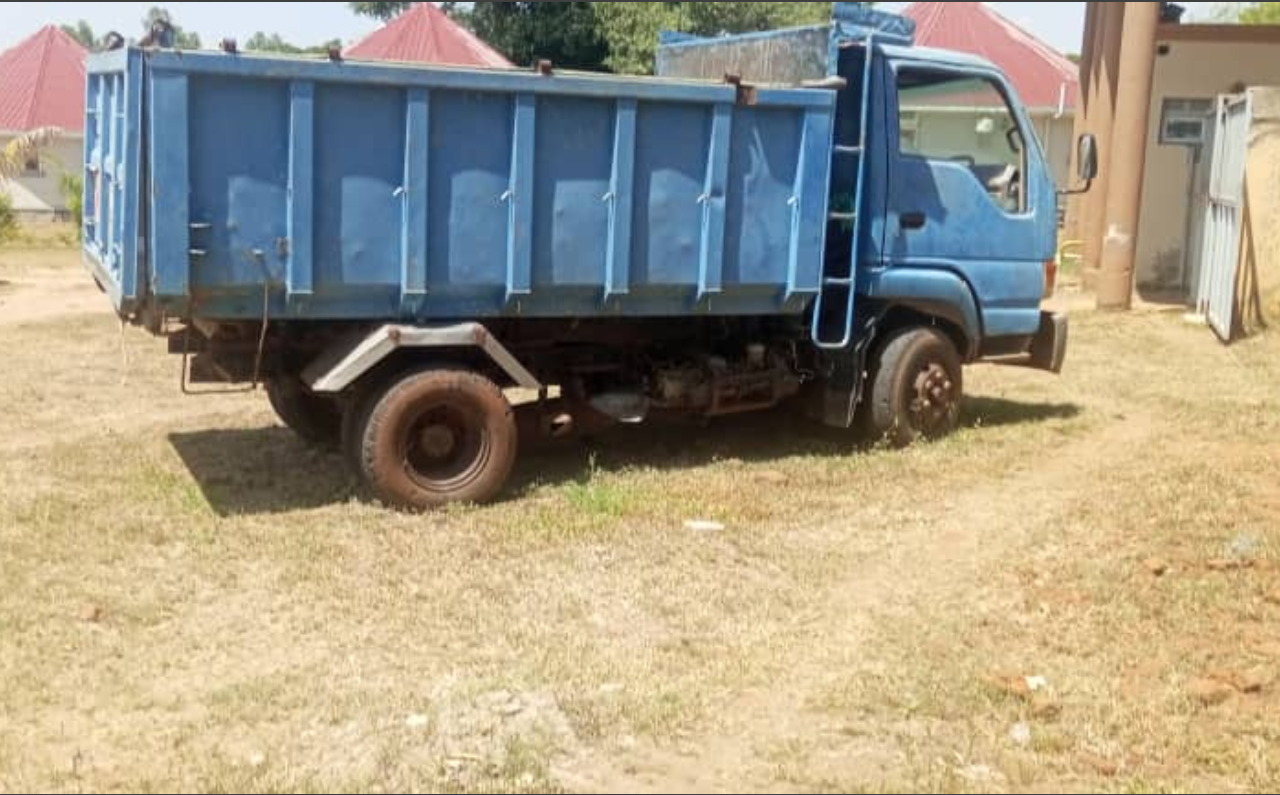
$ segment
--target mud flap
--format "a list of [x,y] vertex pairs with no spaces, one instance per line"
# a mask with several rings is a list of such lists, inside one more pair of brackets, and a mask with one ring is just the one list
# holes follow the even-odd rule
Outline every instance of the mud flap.
[[832,358],[833,369],[825,379],[812,383],[807,391],[805,404],[806,416],[831,428],[847,429],[853,426],[856,416],[863,379],[862,375],[864,355],[859,351],[853,351]]
[[1065,315],[1058,313],[1042,312],[1039,329],[1032,341],[1028,366],[1037,369],[1048,371],[1056,374],[1060,373],[1064,362],[1068,335],[1068,319]]

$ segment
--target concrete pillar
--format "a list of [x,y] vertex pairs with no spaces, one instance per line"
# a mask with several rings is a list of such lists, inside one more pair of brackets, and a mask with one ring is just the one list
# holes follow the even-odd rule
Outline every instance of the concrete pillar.
[[1083,197],[1081,205],[1081,238],[1084,242],[1084,286],[1090,289],[1096,287],[1096,278],[1101,266],[1103,233],[1112,169],[1112,136],[1116,103],[1116,95],[1126,2],[1090,3],[1097,6],[1097,21],[1100,28],[1095,38],[1095,49],[1090,78],[1089,124],[1097,142],[1099,173],[1089,193]]
[[1098,307],[1102,309],[1129,309],[1132,302],[1137,234],[1148,136],[1148,120],[1160,4],[1156,2],[1125,2],[1124,22],[1109,163],[1112,174],[1108,183],[1103,231],[1101,268],[1096,285]]
[[[1089,116],[1090,86],[1093,70],[1092,63],[1098,48],[1094,41],[1099,32],[1098,19],[1100,12],[1097,2],[1088,2],[1086,6],[1086,21],[1079,68],[1078,87],[1068,172],[1068,184],[1060,187],[1075,187],[1074,177],[1078,169],[1075,144],[1084,133],[1092,132]],[[1064,226],[1064,240],[1078,240],[1082,230],[1081,217],[1084,197],[1080,195],[1067,196],[1066,220]]]

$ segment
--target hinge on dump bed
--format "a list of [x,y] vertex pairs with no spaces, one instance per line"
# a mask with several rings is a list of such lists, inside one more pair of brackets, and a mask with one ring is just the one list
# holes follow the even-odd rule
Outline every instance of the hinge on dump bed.
[[[265,279],[263,291],[262,321],[256,348],[252,378],[245,387],[198,390],[191,389],[189,377],[190,369],[191,337],[195,325],[194,320],[193,304],[189,302],[186,311],[187,320],[183,332],[183,346],[180,379],[181,393],[188,395],[228,394],[244,393],[256,391],[260,385],[265,344],[270,321],[270,281]],[[233,382],[232,378],[227,378],[227,382]]]

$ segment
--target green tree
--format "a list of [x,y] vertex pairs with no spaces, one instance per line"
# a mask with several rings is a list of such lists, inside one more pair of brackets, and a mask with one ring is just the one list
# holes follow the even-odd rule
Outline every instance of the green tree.
[[[43,127],[16,136],[0,149],[0,185],[9,180],[17,178],[23,171],[25,165],[31,157],[60,137],[61,129],[53,127]],[[14,238],[18,232],[18,223],[8,194],[0,190],[0,242]]]
[[15,136],[0,149],[0,181],[15,179],[23,172],[25,164],[35,155],[61,137],[62,133],[61,129],[56,127],[42,127]]
[[465,21],[476,34],[516,64],[528,65],[540,58],[550,59],[556,66],[573,69],[599,70],[603,68],[608,54],[608,43],[599,27],[593,2],[475,2]]
[[302,53],[303,49],[287,42],[277,33],[267,34],[259,30],[253,34],[244,45],[245,51],[272,52],[293,54]]
[[712,2],[614,3],[593,3],[598,23],[610,50],[605,64],[615,72],[648,74],[652,72],[659,31],[670,30],[706,36],[765,30],[826,22],[831,16],[831,3],[801,2]]
[[347,4],[356,14],[375,18],[385,21],[393,18],[413,4],[409,2],[351,2]]
[[86,48],[91,49],[96,45],[97,38],[92,28],[86,20],[81,19],[75,25],[65,24],[60,26],[62,30]]
[[[660,30],[672,30],[707,36],[765,30],[825,22],[830,18],[831,2],[476,2],[469,5],[442,2],[441,7],[514,62],[525,66],[537,58],[546,58],[563,67],[585,69],[607,68],[617,72],[651,73]],[[386,20],[394,16],[412,4],[403,2],[357,2],[348,4],[355,13]]]
[[201,41],[197,33],[186,31],[174,22],[171,13],[163,7],[153,6],[148,11],[142,22],[145,33],[150,34],[156,21],[164,21],[170,26],[174,35],[174,48],[179,49],[200,49]]
[[[375,18],[385,22],[393,18],[412,6],[413,2],[352,2],[347,5],[356,14]],[[451,2],[440,2],[436,4],[447,14],[456,21],[469,27],[470,7],[475,3]]]
[[59,179],[59,188],[67,208],[71,214],[77,236],[81,236],[82,228],[83,204],[83,179],[79,174],[69,173],[63,173]]
[[342,42],[339,38],[334,38],[317,45],[310,46],[303,49],[303,54],[324,54],[333,49],[342,49]]
[[1239,22],[1243,24],[1259,25],[1270,24],[1280,24],[1280,2],[1258,2],[1246,4],[1239,12]]
[[332,39],[319,44],[305,47],[295,45],[283,39],[280,35],[275,33],[269,34],[260,31],[254,33],[244,45],[245,51],[314,55],[327,53],[331,48],[341,49],[342,43],[340,39]]
[[12,208],[12,201],[7,193],[0,191],[0,244],[17,237],[19,232],[19,226],[16,215]]

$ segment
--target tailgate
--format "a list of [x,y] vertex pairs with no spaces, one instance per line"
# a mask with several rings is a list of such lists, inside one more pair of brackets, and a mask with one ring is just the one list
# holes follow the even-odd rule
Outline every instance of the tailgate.
[[108,294],[120,314],[131,314],[145,290],[143,279],[145,252],[143,247],[139,200],[142,180],[142,56],[137,50],[123,49],[92,55],[87,59],[86,118],[84,158],[83,245],[85,262]]

